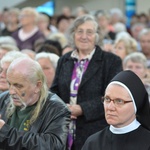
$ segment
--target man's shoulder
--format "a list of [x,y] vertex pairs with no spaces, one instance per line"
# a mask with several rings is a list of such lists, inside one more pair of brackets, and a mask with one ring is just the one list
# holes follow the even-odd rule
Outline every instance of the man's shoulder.
[[44,107],[44,111],[48,111],[50,115],[51,111],[54,115],[54,113],[58,114],[58,111],[60,113],[61,112],[70,114],[70,112],[67,106],[63,101],[57,94],[50,92],[49,91],[48,96]]
[[51,92],[49,92],[48,95],[47,99],[47,103],[49,103],[55,105],[59,105],[67,107],[66,106],[66,105],[62,99],[56,94]]

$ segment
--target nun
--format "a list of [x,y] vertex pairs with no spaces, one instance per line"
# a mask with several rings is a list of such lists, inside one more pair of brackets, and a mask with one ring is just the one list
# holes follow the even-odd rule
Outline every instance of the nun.
[[105,116],[107,123],[111,125],[98,132],[90,136],[86,141],[81,150],[150,150],[150,108],[149,104],[148,95],[144,86],[139,77],[131,71],[122,71],[114,77],[108,85],[105,91],[105,95],[102,99],[104,106],[105,112]]

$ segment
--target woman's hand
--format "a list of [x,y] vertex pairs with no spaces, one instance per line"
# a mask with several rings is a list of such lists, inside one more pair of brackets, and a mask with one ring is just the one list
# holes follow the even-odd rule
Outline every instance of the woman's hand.
[[83,112],[82,111],[81,106],[77,104],[72,104],[74,105],[67,104],[68,107],[71,112],[71,119],[77,119],[78,116],[81,116]]

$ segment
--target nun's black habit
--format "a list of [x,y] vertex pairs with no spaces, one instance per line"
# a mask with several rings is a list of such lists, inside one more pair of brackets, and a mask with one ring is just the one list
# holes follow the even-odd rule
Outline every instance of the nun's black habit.
[[[123,71],[118,74],[111,80],[110,84],[113,82],[118,82],[126,86],[129,90],[133,97],[136,107],[137,123],[138,121],[139,125],[136,129],[130,130],[132,131],[122,133],[112,132],[111,127],[107,127],[101,131],[94,134],[88,138],[83,147],[82,150],[150,150],[150,108],[149,104],[148,95],[143,84],[139,78],[133,72],[129,71]],[[126,129],[126,128],[127,127],[123,128]]]

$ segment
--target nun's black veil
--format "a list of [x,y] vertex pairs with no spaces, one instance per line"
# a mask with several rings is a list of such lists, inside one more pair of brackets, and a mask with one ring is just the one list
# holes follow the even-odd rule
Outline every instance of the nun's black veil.
[[136,116],[137,116],[137,120],[141,123],[142,126],[150,130],[150,107],[149,103],[148,94],[142,82],[138,76],[134,73],[133,72],[128,70],[129,71],[123,71],[117,74],[111,81],[117,81],[122,83],[127,86],[133,96],[137,109]]

